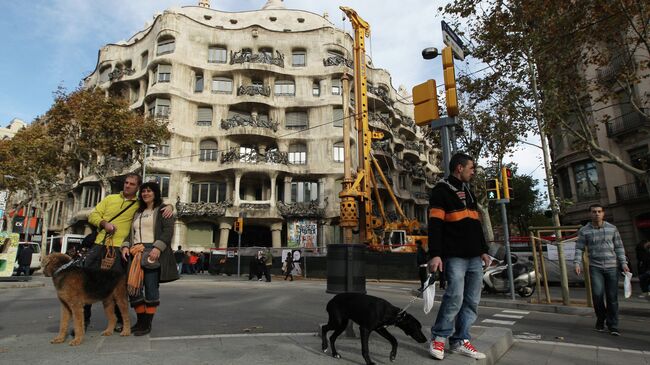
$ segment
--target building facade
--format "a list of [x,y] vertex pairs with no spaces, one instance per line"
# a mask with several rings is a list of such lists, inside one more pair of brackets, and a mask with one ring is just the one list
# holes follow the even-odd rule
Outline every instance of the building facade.
[[26,127],[28,125],[24,121],[18,118],[13,118],[6,127],[0,127],[0,140],[10,139],[21,129]]
[[[134,109],[167,121],[172,138],[150,150],[146,160],[146,180],[154,179],[160,182],[165,200],[176,205],[177,217],[175,243],[189,249],[236,246],[238,237],[232,230],[234,219],[244,215],[243,246],[298,247],[317,247],[340,242],[339,213],[339,195],[343,173],[343,98],[342,75],[351,73],[353,40],[349,34],[337,28],[325,17],[305,11],[285,9],[281,1],[271,0],[261,10],[231,13],[211,9],[208,1],[201,1],[199,5],[170,9],[156,16],[153,23],[127,40],[100,48],[96,70],[84,80],[86,87],[101,87],[110,94],[128,97]],[[368,72],[370,128],[383,132],[386,139],[374,143],[373,152],[393,186],[393,190],[406,214],[421,221],[426,228],[428,193],[439,170],[437,166],[438,151],[426,142],[412,118],[413,106],[392,87],[390,73],[369,64]],[[71,231],[84,230],[87,215],[106,192],[91,178],[86,178],[62,204],[63,210],[52,218],[53,230],[64,230],[62,222],[67,221]],[[384,185],[379,183],[380,196],[390,216],[396,217],[395,208]],[[356,149],[356,133],[352,133],[351,144]],[[113,191],[120,191],[120,185],[116,182]]]
[[[646,184],[630,173],[613,164],[597,163],[585,152],[571,148],[576,141],[569,133],[551,135],[552,156],[554,167],[556,188],[561,198],[568,203],[562,218],[562,224],[583,224],[590,220],[589,205],[597,203],[603,205],[606,213],[605,219],[616,225],[621,233],[627,255],[635,262],[635,245],[641,240],[650,240],[650,198]],[[650,105],[647,100],[650,93],[650,81],[648,77],[648,70],[638,69],[639,82],[629,91],[624,90],[616,81],[616,77],[621,71],[624,53],[615,52],[608,65],[604,67],[589,66],[585,70],[584,77],[589,80],[596,80],[607,88],[609,94],[617,96],[613,98],[600,98],[596,95],[591,95],[592,105],[585,105],[583,110],[593,122],[593,131],[599,144],[621,158],[625,162],[639,169],[646,170],[650,169]],[[641,48],[629,57],[630,62],[644,62],[648,56]],[[641,113],[632,106],[630,99],[640,102]],[[607,116],[611,117],[605,126],[598,122]]]

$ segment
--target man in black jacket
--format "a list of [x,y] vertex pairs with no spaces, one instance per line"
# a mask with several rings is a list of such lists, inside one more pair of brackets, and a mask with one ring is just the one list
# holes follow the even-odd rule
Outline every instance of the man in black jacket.
[[17,258],[18,263],[19,267],[17,273],[18,277],[22,271],[25,276],[30,276],[30,268],[34,251],[31,244],[24,244],[20,246],[20,251]]
[[487,253],[488,248],[483,234],[475,197],[470,190],[468,184],[475,174],[474,158],[462,153],[456,153],[451,159],[449,166],[450,175],[435,186],[431,194],[429,209],[428,238],[430,260],[428,264],[431,272],[444,271],[446,275],[447,287],[440,306],[435,323],[431,330],[432,338],[429,347],[430,354],[437,359],[444,359],[445,340],[449,337],[450,351],[477,359],[482,359],[486,356],[479,352],[471,345],[469,331],[477,316],[478,304],[480,300],[482,275],[482,260],[487,265],[490,259]]

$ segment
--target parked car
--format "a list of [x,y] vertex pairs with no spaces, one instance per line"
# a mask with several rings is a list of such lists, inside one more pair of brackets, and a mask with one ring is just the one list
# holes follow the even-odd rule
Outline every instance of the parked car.
[[[30,275],[41,268],[41,248],[39,244],[34,242],[19,242],[18,250],[16,257],[18,257],[22,251],[27,245],[31,246],[33,251],[31,264],[30,265]],[[14,275],[18,268],[18,264],[16,261],[14,268]]]

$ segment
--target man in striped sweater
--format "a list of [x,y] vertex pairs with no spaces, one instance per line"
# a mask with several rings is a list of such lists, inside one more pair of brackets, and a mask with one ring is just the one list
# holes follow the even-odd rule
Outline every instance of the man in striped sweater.
[[604,208],[598,204],[590,205],[591,222],[579,229],[574,262],[576,274],[581,274],[583,252],[586,245],[589,262],[589,271],[591,279],[592,300],[597,320],[595,329],[600,332],[604,332],[606,323],[611,335],[619,336],[618,323],[618,293],[619,269],[629,273],[623,244],[617,228],[612,224],[604,221]]

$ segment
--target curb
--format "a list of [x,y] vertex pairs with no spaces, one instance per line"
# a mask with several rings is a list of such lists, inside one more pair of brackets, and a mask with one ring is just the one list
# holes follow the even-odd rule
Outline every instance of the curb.
[[9,283],[0,283],[0,290],[4,289],[23,288],[27,288],[44,287],[45,285],[44,283],[40,282],[13,282]]

